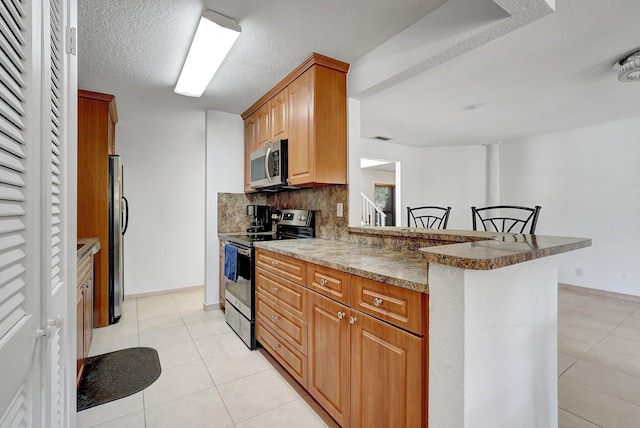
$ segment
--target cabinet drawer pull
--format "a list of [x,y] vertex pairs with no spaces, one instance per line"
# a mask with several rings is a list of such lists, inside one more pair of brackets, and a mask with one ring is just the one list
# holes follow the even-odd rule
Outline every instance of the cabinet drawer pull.
[[271,265],[275,267],[278,263],[276,260],[273,260],[271,263]]
[[272,290],[273,293],[277,293],[278,289],[277,287],[273,287]]
[[271,317],[272,321],[275,322],[280,318],[276,315],[275,315]]
[[377,307],[381,306],[383,302],[383,299],[377,297],[373,299],[373,304]]
[[275,352],[276,351],[278,350],[280,346],[279,344],[276,344],[272,346],[272,348]]
[[319,283],[321,286],[325,286],[328,282],[325,278],[321,278],[319,282]]
[[357,320],[357,318],[353,316],[350,316],[349,319],[350,324],[354,324]]
[[344,312],[338,312],[337,315],[339,319],[343,319],[346,315],[346,313]]

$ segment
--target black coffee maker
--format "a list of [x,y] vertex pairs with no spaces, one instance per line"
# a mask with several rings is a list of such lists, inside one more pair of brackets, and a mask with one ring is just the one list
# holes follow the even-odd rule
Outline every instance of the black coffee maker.
[[269,232],[273,231],[272,230],[271,215],[271,206],[267,205],[246,205],[246,215],[252,217],[250,226],[246,231],[250,233]]

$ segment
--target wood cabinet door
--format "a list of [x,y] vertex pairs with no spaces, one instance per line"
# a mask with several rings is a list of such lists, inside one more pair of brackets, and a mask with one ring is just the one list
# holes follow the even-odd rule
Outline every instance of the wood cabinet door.
[[314,135],[314,79],[315,67],[312,67],[289,85],[289,132],[288,155],[289,185],[313,183],[315,170],[313,160],[315,158]]
[[314,292],[309,292],[308,300],[309,306],[308,312],[309,316],[308,361],[309,365],[308,376],[308,391],[335,420],[342,426],[349,426],[350,400],[350,346],[348,317],[349,311],[347,307]]
[[270,137],[269,102],[260,107],[255,113],[257,125],[256,148],[260,147],[266,144],[270,141]]
[[270,140],[273,141],[280,140],[288,138],[288,92],[287,88],[285,88],[269,101],[269,120]]
[[250,186],[250,155],[257,147],[257,136],[258,128],[256,114],[253,114],[244,121],[244,188],[245,192],[252,192],[253,190]]
[[426,405],[423,395],[423,339],[352,309],[350,318],[351,334],[351,427],[372,427],[399,428],[422,427],[422,404]]

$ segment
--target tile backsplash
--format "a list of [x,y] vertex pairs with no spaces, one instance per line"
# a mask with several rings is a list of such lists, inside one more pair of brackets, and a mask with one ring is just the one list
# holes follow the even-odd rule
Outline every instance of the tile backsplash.
[[251,220],[250,216],[245,215],[245,209],[246,205],[255,204],[262,205],[267,204],[266,195],[256,193],[252,194],[236,193],[218,193],[218,219],[217,232],[240,232],[244,231],[250,226]]
[[[348,240],[348,186],[344,185],[330,186],[287,191],[271,194],[258,193],[254,194],[244,194],[218,193],[218,232],[236,232],[245,230],[249,226],[250,218],[244,215],[244,207],[249,204],[266,204],[271,205],[273,209],[309,209],[315,211],[316,237],[325,239]],[[337,217],[337,203],[343,203],[343,217]]]

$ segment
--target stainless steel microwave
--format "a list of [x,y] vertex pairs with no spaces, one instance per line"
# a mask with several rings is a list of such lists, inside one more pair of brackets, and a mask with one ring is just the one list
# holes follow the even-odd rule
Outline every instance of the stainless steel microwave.
[[287,152],[287,146],[288,140],[281,140],[269,143],[250,154],[250,187],[254,189],[269,190],[276,190],[280,187],[286,186],[288,177],[287,172],[288,159]]

